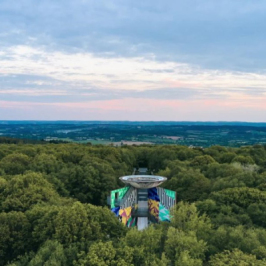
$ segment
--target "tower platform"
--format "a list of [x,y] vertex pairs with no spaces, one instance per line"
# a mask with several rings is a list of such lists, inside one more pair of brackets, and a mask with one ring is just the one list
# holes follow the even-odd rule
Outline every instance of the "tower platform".
[[161,221],[170,221],[170,210],[176,203],[176,193],[173,191],[159,187],[157,187],[167,180],[166,177],[151,175],[130,175],[128,176],[123,176],[119,178],[126,186],[123,188],[111,191],[109,202],[111,209],[121,221],[124,224],[128,227],[137,226],[139,230],[143,230],[151,223],[157,223]]

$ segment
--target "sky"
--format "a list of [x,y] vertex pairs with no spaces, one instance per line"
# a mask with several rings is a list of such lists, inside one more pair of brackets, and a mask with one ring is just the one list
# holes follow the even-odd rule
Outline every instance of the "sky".
[[150,0],[137,1],[129,0],[37,0],[0,0],[0,120],[118,120],[141,121],[237,121],[266,122],[266,2],[262,0],[203,0],[170,0],[166,1]]

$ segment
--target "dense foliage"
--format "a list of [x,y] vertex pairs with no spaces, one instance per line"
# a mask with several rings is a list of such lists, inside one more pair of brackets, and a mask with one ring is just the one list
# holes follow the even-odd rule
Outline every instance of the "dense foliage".
[[[226,265],[266,265],[266,190],[266,145],[257,145],[238,148],[227,148],[220,146],[214,146],[207,148],[191,148],[176,145],[166,146],[115,147],[78,144],[26,144],[21,142],[16,144],[0,144],[0,265],[22,266],[55,265],[170,265],[190,266],[207,265],[213,266]],[[123,175],[132,173],[133,167],[148,166],[154,173],[168,177],[168,181],[163,186],[176,191],[178,203],[172,214],[172,222],[155,225],[141,232],[124,227],[116,218],[106,205],[106,198],[110,190],[124,186],[118,178]]]

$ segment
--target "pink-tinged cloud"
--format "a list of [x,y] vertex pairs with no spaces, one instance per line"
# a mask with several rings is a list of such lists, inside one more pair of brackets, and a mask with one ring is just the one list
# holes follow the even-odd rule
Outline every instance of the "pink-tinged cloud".
[[115,100],[94,101],[83,103],[46,103],[16,102],[0,101],[0,119],[17,119],[66,120],[137,120],[141,121],[150,120],[162,120],[213,121],[243,121],[266,122],[266,97],[254,102],[247,99],[241,99],[241,101],[207,100],[181,100],[139,99],[131,98]]
[[[202,88],[203,84],[201,84],[201,83],[189,80],[184,80],[185,78],[183,77],[183,81],[180,80],[176,80],[176,76],[177,75],[172,74],[173,76],[174,77],[165,79],[164,82],[167,87],[172,88]],[[174,78],[175,76],[175,79],[172,78]]]
[[186,102],[182,101],[172,100],[163,100],[151,99],[128,98],[124,99],[120,99],[100,101],[93,101],[85,103],[57,103],[53,105],[64,107],[73,108],[81,108],[85,109],[90,108],[96,108],[101,110],[110,111],[138,111],[157,110],[161,108],[175,108],[182,107],[186,106]]

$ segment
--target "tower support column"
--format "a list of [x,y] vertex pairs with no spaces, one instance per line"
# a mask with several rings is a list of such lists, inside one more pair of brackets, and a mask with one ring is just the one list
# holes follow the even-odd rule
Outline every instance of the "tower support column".
[[137,192],[138,209],[137,210],[137,226],[138,230],[142,230],[148,227],[148,190],[146,189],[138,189]]

